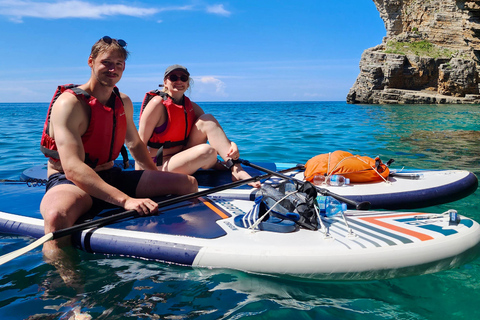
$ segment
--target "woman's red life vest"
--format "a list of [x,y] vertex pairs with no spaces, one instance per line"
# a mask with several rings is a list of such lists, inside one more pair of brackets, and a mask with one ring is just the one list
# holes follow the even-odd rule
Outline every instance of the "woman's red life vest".
[[164,92],[157,90],[152,90],[154,91],[147,92],[142,103],[140,117],[141,117],[144,109],[148,103],[153,97],[158,96],[163,98],[162,102],[166,109],[168,116],[167,125],[164,131],[160,133],[153,132],[147,144],[150,147],[157,149],[163,148],[166,149],[181,145],[186,146],[190,132],[196,119],[195,113],[191,101],[188,97],[184,96],[184,101],[183,105],[175,104],[170,96],[169,96]]
[[97,99],[75,85],[69,84],[58,87],[49,106],[47,115],[41,140],[41,151],[48,157],[55,161],[59,160],[58,150],[54,139],[49,136],[49,130],[52,107],[55,102],[62,93],[67,92],[73,94],[80,100],[85,101],[91,110],[89,125],[86,131],[81,137],[85,153],[85,163],[93,168],[100,165],[116,159],[120,153],[126,137],[127,125],[125,112],[122,100],[117,87],[114,88],[112,95],[112,103],[108,102],[108,106],[101,104]]

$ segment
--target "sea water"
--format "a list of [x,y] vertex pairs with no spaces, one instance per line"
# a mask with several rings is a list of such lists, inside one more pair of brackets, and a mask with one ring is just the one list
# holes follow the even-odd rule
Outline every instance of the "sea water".
[[[326,282],[302,281],[230,270],[198,269],[124,257],[96,255],[74,250],[67,262],[75,267],[74,285],[67,287],[56,269],[43,261],[41,249],[37,249],[0,267],[0,319],[68,319],[76,309],[97,319],[374,319],[480,319],[480,258],[456,269],[431,274],[379,281],[345,282]],[[231,140],[237,142],[242,158],[252,161],[267,161],[303,163],[315,155],[336,150],[343,150],[384,160],[395,159],[393,168],[464,169],[480,174],[480,107],[476,105],[406,105],[392,106],[348,105],[343,102],[231,102],[227,103],[199,103],[205,112],[214,114]],[[7,104],[0,104],[0,179],[17,179],[22,171],[34,165],[45,163],[45,159],[38,149],[47,107],[46,103]],[[480,201],[478,191],[468,197],[453,203],[422,209],[422,211],[440,213],[452,208],[462,214],[480,221]],[[27,245],[33,239],[0,233],[0,245],[11,250]],[[139,104],[135,103],[135,119],[138,119]]]

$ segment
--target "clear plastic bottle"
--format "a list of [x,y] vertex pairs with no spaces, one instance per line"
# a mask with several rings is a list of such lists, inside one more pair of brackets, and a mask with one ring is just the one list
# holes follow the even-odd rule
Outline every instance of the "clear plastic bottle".
[[315,175],[313,179],[313,184],[319,186],[326,183],[327,185],[334,186],[342,186],[347,185],[350,183],[350,179],[344,177],[344,176],[340,175],[336,175],[326,176],[319,174],[320,175]]
[[346,211],[348,206],[344,203],[339,201],[332,197],[328,196],[321,196],[321,195],[316,197],[316,201],[319,209],[320,214],[327,217],[331,217]]
[[324,175],[320,174],[313,176],[313,181],[312,181],[314,185],[321,186],[323,183],[324,185],[325,179],[326,177]]
[[327,178],[327,184],[331,186],[342,186],[347,185],[350,183],[350,179],[343,177],[345,176],[339,175],[332,175],[328,177]]

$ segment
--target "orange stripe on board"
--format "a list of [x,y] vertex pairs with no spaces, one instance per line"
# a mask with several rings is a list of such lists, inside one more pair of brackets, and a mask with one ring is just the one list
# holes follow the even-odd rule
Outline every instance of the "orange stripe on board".
[[405,234],[415,237],[422,241],[430,240],[434,239],[431,236],[408,229],[403,228],[383,221],[379,221],[379,219],[388,218],[394,218],[414,215],[415,216],[420,214],[418,213],[405,213],[407,214],[392,215],[388,215],[377,217],[361,217],[360,219],[379,226]]
[[199,198],[203,203],[213,211],[216,213],[223,219],[229,218],[229,216],[228,216],[218,208],[216,207],[206,199],[201,197],[202,198]]

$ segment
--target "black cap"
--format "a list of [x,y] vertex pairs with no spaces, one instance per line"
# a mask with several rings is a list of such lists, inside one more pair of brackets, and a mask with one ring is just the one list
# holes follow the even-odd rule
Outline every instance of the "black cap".
[[187,68],[181,65],[177,64],[176,64],[168,67],[165,72],[164,77],[165,78],[172,72],[176,70],[180,70],[184,72],[187,76],[190,76],[190,74],[187,69]]

